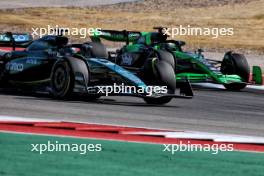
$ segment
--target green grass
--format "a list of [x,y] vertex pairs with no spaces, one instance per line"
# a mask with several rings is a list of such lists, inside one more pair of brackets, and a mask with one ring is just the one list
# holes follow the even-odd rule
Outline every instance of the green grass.
[[[217,155],[213,155],[207,152],[179,152],[173,155],[163,151],[163,146],[159,145],[110,141],[86,139],[68,138],[19,134],[0,133],[0,175],[3,176],[43,176],[52,175],[63,176],[82,175],[87,176],[91,175],[104,176],[104,175],[111,176],[133,176],[137,175],[159,176],[164,175],[168,176],[172,175],[187,176],[228,176],[232,175],[237,176],[262,176],[264,172],[264,153],[234,152],[222,152]],[[48,140],[53,142],[58,141],[59,143],[94,144],[98,143],[102,144],[102,152],[91,152],[85,155],[81,155],[77,152],[48,152],[41,155],[36,152],[31,152],[31,144],[43,143],[47,143]]]

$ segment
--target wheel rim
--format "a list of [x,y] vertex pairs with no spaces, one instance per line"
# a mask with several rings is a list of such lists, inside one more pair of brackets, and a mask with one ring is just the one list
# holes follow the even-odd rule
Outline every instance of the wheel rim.
[[59,68],[58,66],[54,73],[54,88],[59,92],[63,91],[67,86],[68,82],[68,74],[66,70],[63,66],[59,66]]

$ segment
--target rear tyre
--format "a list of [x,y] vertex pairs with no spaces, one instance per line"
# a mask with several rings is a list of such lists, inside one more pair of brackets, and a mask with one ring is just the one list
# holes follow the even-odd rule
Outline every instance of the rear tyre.
[[162,50],[159,50],[156,52],[159,59],[160,60],[168,62],[174,69],[175,67],[175,60],[173,56],[170,52]]
[[246,59],[244,55],[236,53],[228,52],[225,55],[221,65],[221,72],[224,74],[231,75],[233,75],[231,74],[240,76],[243,82],[241,83],[236,83],[226,84],[224,85],[226,89],[231,90],[240,90],[246,87],[247,84],[246,84],[249,80],[250,72],[250,68]]
[[62,99],[67,98],[71,95],[72,95],[74,86],[74,76],[70,66],[68,62],[63,60],[62,61],[58,61],[54,66],[52,70],[51,81],[52,95],[56,98]]

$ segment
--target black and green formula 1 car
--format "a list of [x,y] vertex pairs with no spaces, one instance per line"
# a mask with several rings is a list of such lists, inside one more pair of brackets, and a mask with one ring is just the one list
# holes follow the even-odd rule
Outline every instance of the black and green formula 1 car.
[[121,31],[109,30],[101,30],[100,35],[95,35],[91,37],[92,40],[99,42],[104,39],[116,42],[126,42],[126,45],[116,51],[116,57],[110,57],[118,64],[130,70],[136,70],[143,75],[147,75],[142,67],[147,63],[154,63],[161,58],[173,66],[175,70],[177,83],[180,83],[187,78],[191,83],[210,82],[224,85],[229,90],[239,90],[245,88],[248,83],[250,74],[250,69],[247,61],[244,55],[230,51],[225,53],[223,60],[221,61],[212,60],[204,57],[202,49],[199,49],[195,52],[186,52],[181,48],[186,44],[183,41],[169,40],[167,35],[163,32],[163,28],[158,27],[156,32]]

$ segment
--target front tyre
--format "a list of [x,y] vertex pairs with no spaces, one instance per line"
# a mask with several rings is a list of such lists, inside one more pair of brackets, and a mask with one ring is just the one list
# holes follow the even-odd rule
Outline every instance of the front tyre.
[[[145,78],[146,82],[150,85],[167,86],[168,94],[174,94],[175,92],[176,86],[176,82],[174,69],[171,64],[163,60],[159,60],[154,58],[153,59],[149,59],[146,63],[144,67],[144,72],[146,77]],[[165,104],[171,101],[173,99],[170,97],[163,97],[157,98],[149,97],[145,97],[144,100],[146,103],[151,104],[160,105]]]
[[250,73],[250,68],[248,63],[244,55],[236,53],[231,52],[227,52],[225,55],[221,65],[221,71],[223,74],[230,75],[236,75],[240,76],[243,82],[238,83],[224,84],[225,88],[229,90],[240,90],[246,87],[247,84],[245,84],[249,81]]
[[166,97],[154,98],[150,98],[146,97],[145,99],[144,97],[144,101],[148,104],[157,105],[161,105],[169,103],[172,99],[171,97]]
[[54,97],[57,98],[61,99],[69,97],[73,92],[74,84],[74,77],[70,66],[68,62],[64,60],[56,62],[52,70],[51,79],[51,87],[52,91],[51,92]]
[[229,84],[224,84],[224,86],[227,90],[236,91],[243,89],[248,85],[244,83],[231,83]]

